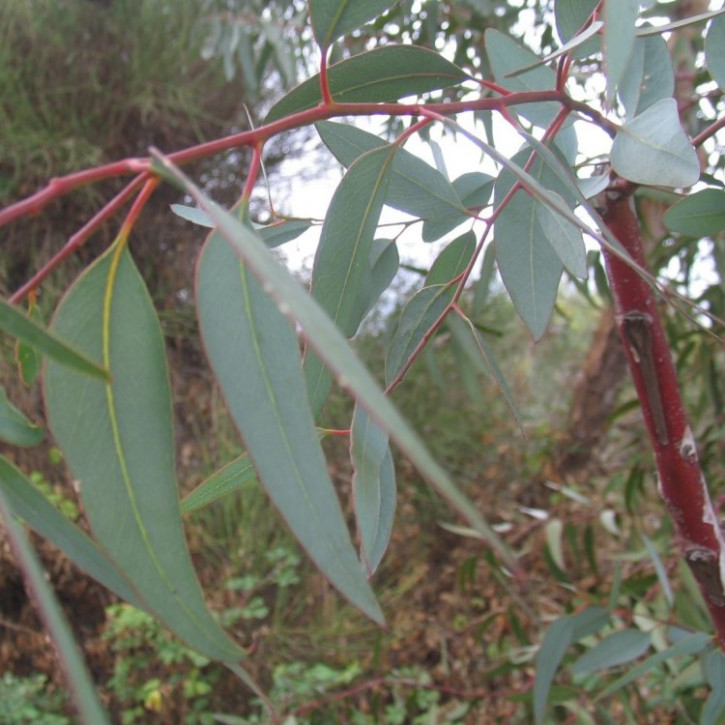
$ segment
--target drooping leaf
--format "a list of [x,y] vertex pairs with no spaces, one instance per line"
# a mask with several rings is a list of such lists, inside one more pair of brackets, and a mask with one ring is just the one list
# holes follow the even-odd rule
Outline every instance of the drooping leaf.
[[603,7],[604,30],[604,51],[605,71],[607,82],[607,97],[610,103],[614,98],[620,82],[628,68],[636,36],[636,29],[635,24],[638,16],[639,6],[637,0],[607,0]]
[[653,542],[643,534],[642,538],[648,553],[653,563],[657,577],[667,602],[670,607],[674,606],[674,596],[667,572],[666,568]]
[[[15,354],[19,372],[22,380],[25,385],[30,386],[35,382],[40,372],[43,358],[42,354],[34,347],[23,341],[18,341],[16,344]],[[33,320],[41,326],[44,326],[44,320],[37,304],[33,301],[30,305],[27,314],[29,318]]]
[[372,419],[385,429],[392,440],[419,470],[421,474],[483,537],[502,558],[508,566],[517,569],[517,562],[510,550],[467,498],[457,489],[443,469],[438,465],[395,407],[383,393],[373,377],[352,350],[345,338],[329,317],[276,260],[260,241],[232,215],[210,200],[167,159],[157,157],[167,174],[173,177],[215,221],[220,232],[243,259],[258,278],[264,280],[265,289],[277,302],[294,323],[299,325],[311,346],[336,375],[341,385],[351,393]]
[[[369,260],[380,215],[384,204],[396,148],[387,146],[365,153],[352,164],[334,194],[323,226],[313,266],[312,295],[347,337],[354,335],[365,311],[368,292],[365,285],[370,281]],[[307,353],[305,360],[305,372],[313,417],[318,415],[327,397],[332,378],[319,357],[313,353]]]
[[297,539],[324,575],[346,598],[373,620],[382,624],[384,618],[355,553],[334,488],[331,482],[307,399],[297,338],[293,328],[231,248],[217,232],[208,239],[200,258],[197,280],[197,300],[201,331],[207,354],[234,421],[241,434],[264,488]]
[[[334,100],[340,103],[359,102],[392,102],[408,96],[424,94],[461,83],[468,77],[463,71],[437,53],[417,46],[403,45],[387,45],[352,57],[330,66],[328,75],[330,88]],[[269,123],[318,105],[322,99],[318,74],[297,86],[271,108],[264,122]]]
[[223,632],[206,608],[186,544],[180,516],[174,468],[174,440],[171,422],[171,401],[163,338],[148,292],[127,251],[118,242],[85,271],[63,299],[55,315],[52,330],[90,358],[102,361],[113,374],[113,383],[107,384],[49,361],[45,371],[45,395],[49,425],[80,488],[86,514],[96,539],[113,559],[154,614],[193,647],[210,658],[235,662],[245,655]]
[[24,532],[13,518],[12,510],[6,499],[4,492],[0,489],[0,519],[22,570],[39,608],[42,620],[58,654],[75,705],[82,723],[110,724],[110,720],[105,712],[95,691],[92,679],[75,640],[69,623],[57,599],[48,582],[47,577],[36,554],[32,549]]
[[[556,87],[556,73],[547,66],[536,65],[538,60],[537,56],[504,33],[489,27],[485,32],[484,39],[487,56],[497,83],[511,91],[520,92],[550,90]],[[558,111],[560,106],[555,102],[526,103],[516,107],[517,112],[537,126],[547,127]],[[535,67],[523,73],[514,73],[520,69],[534,65]]]
[[573,276],[582,279],[586,279],[588,272],[586,249],[581,230],[561,215],[545,204],[537,201],[535,207],[536,217],[545,238],[549,243],[567,271]]
[[596,672],[630,662],[638,658],[648,650],[652,643],[651,634],[640,630],[630,629],[615,632],[605,638],[594,647],[583,654],[572,666],[572,672],[576,674],[586,674]]
[[659,100],[672,97],[674,90],[674,71],[670,54],[665,41],[660,35],[636,39],[631,58],[626,72],[620,80],[618,88],[619,97],[627,112],[627,118],[631,119]]
[[450,282],[463,273],[470,262],[476,247],[476,236],[473,231],[468,231],[447,244],[432,264],[425,281],[425,286],[431,286]]
[[394,240],[388,239],[376,239],[373,243],[369,259],[368,271],[365,275],[361,288],[357,316],[361,322],[375,305],[385,290],[389,287],[397,272],[400,262],[398,250]]
[[609,696],[624,687],[663,662],[675,657],[699,654],[710,644],[712,636],[703,632],[689,632],[675,644],[653,655],[629,670],[622,676],[598,693],[596,699],[600,700]]
[[13,405],[8,398],[5,390],[0,384],[0,440],[12,445],[32,447],[39,444],[45,436],[43,428],[29,421],[24,414]]
[[[465,212],[454,188],[441,173],[419,158],[403,148],[399,148],[393,161],[386,203],[394,208],[417,217],[426,218],[448,216]],[[362,153],[388,145],[383,140],[374,135],[350,125],[323,121],[315,125],[324,143],[342,165],[348,168]]]
[[669,209],[664,216],[664,223],[669,231],[697,238],[715,235],[725,228],[725,190],[710,188],[690,194]]
[[703,656],[702,667],[711,691],[701,710],[699,725],[716,725],[721,722],[725,711],[725,658],[722,652],[717,649]]
[[[543,335],[553,310],[563,266],[542,228],[537,211],[540,203],[524,190],[518,190],[497,217],[495,223],[495,249],[500,274],[518,313],[527,325],[536,340]],[[567,191],[541,161],[537,160],[528,173],[546,187],[566,195]],[[496,183],[494,197],[496,205],[500,204],[517,179],[508,169],[503,169]],[[530,152],[522,151],[512,160],[520,165],[524,164]]]
[[395,473],[387,433],[371,420],[363,408],[356,406],[351,427],[351,457],[354,469],[352,486],[355,515],[361,544],[361,555],[370,576],[376,571],[388,545],[394,519],[396,499],[396,488]]
[[20,517],[37,533],[59,549],[82,570],[123,599],[139,608],[147,608],[144,602],[140,600],[129,582],[118,570],[115,564],[101,548],[87,534],[61,514],[25,476],[7,460],[0,456],[0,488],[13,511]]
[[612,166],[618,174],[635,183],[676,187],[686,187],[696,183],[700,174],[700,167],[696,152],[681,126],[676,101],[670,97],[658,101],[620,128],[615,138],[611,151]]
[[[555,0],[554,12],[557,31],[560,40],[564,43],[568,42],[580,32],[598,4],[598,0]],[[584,47],[580,47],[573,55],[579,59],[597,51],[600,43],[594,40]]]
[[313,33],[318,44],[323,49],[327,49],[334,40],[358,28],[364,24],[380,15],[394,4],[396,0],[366,0],[362,2],[358,0],[309,0],[309,10]]
[[[461,200],[462,207],[470,211],[477,210],[485,207],[489,200],[492,193],[494,178],[481,172],[468,172],[455,179],[451,184]],[[468,214],[461,212],[441,218],[428,218],[423,222],[422,235],[423,241],[428,242],[436,241],[455,228],[471,218]]]
[[725,89],[725,16],[720,16],[711,21],[707,33],[705,43],[705,55],[707,68],[713,78],[721,89]]
[[[267,225],[253,225],[256,231],[265,242],[269,248],[274,248],[282,245],[297,238],[311,227],[311,221],[304,219],[287,220],[277,221]],[[178,216],[186,220],[206,228],[213,228],[214,224],[204,212],[197,208],[179,204],[171,204],[171,210]]]
[[571,616],[565,615],[554,621],[546,632],[536,657],[536,674],[533,691],[533,702],[535,723],[540,724],[544,722],[547,703],[554,677],[565,654],[573,639],[574,630]]
[[497,385],[510,409],[521,432],[525,431],[522,417],[512,392],[497,362],[494,354],[485,339],[468,318],[462,318],[458,315],[451,315],[445,322],[463,353],[479,372],[491,376]]
[[399,375],[411,355],[435,322],[449,305],[454,293],[455,287],[441,284],[419,289],[405,305],[402,311],[387,351],[385,365],[385,378],[387,385]]
[[245,454],[238,457],[217,471],[206,479],[180,501],[181,514],[188,514],[206,507],[212,503],[232,493],[243,490],[257,483],[257,478],[253,465],[248,456]]
[[55,361],[87,375],[103,380],[109,380],[109,373],[101,366],[93,362],[56,335],[48,331],[21,311],[0,298],[0,329],[21,341],[25,342]]

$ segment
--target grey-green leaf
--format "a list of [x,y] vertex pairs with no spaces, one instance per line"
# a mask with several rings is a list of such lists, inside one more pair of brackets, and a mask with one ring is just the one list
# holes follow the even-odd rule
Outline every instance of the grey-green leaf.
[[254,485],[257,481],[256,472],[248,456],[245,454],[238,457],[214,473],[202,482],[197,487],[181,500],[180,505],[182,514],[188,514],[206,507],[212,503],[230,494],[244,490]]
[[705,44],[705,55],[707,67],[712,77],[717,83],[721,89],[725,89],[725,16],[721,16],[716,18],[711,22],[707,32]]
[[[313,266],[312,295],[347,337],[354,335],[367,308],[366,285],[370,279],[369,260],[380,215],[386,196],[396,147],[386,146],[364,153],[350,167],[334,194],[324,223]],[[305,372],[313,417],[318,415],[326,399],[332,379],[317,355],[308,352],[305,359]]]
[[336,494],[329,475],[307,399],[296,334],[290,324],[231,248],[218,233],[213,233],[205,245],[198,267],[197,295],[200,324],[206,351],[231,413],[266,491],[298,540],[321,571],[340,592],[369,617],[382,625],[384,618],[353,547]]
[[641,113],[658,100],[672,97],[674,90],[674,71],[670,54],[666,43],[662,37],[658,35],[637,38],[627,71],[620,80],[618,91],[620,99],[626,110],[628,120]]
[[385,366],[385,378],[388,385],[402,371],[410,356],[436,321],[449,305],[454,293],[455,287],[440,284],[419,289],[406,304],[403,309],[387,351]]
[[319,46],[323,49],[327,49],[334,40],[358,28],[364,24],[380,15],[394,4],[396,0],[342,0],[309,0],[309,12],[314,35]]
[[715,235],[725,228],[725,190],[710,188],[690,194],[670,208],[665,214],[664,219],[665,225],[669,231],[697,238]]
[[25,476],[7,460],[0,456],[0,487],[14,512],[19,516],[37,533],[59,549],[81,569],[123,599],[139,608],[146,609],[147,605],[140,599],[127,579],[120,573],[115,564],[101,548],[87,534],[61,514]]
[[547,701],[553,680],[566,651],[573,640],[574,628],[571,616],[565,615],[554,621],[546,632],[536,657],[536,673],[533,692],[534,718],[537,725],[543,723],[545,718]]
[[[466,213],[453,186],[439,171],[403,148],[399,148],[393,161],[390,182],[385,202],[390,206],[413,216],[424,218],[439,217]],[[324,143],[342,165],[346,167],[350,166],[361,154],[387,145],[383,140],[374,135],[350,125],[323,121],[315,125]]]
[[583,654],[572,666],[572,673],[577,674],[588,674],[627,663],[638,658],[646,652],[651,646],[651,633],[632,629],[615,632],[605,638],[594,647]]
[[[537,200],[536,207],[537,220],[544,236],[564,266],[571,275],[582,279],[586,279],[588,272],[585,244],[581,230],[549,206]],[[564,200],[555,192],[551,192],[564,205]]]
[[94,535],[156,616],[190,645],[212,659],[238,662],[246,656],[225,634],[207,610],[187,547],[178,506],[178,489],[174,467],[174,439],[171,421],[171,395],[162,332],[147,289],[127,250],[116,244],[83,273],[58,306],[52,329],[91,359],[101,360],[113,373],[113,382],[107,384],[50,361],[44,375],[47,416],[51,430],[81,490],[85,510]]
[[0,385],[0,439],[12,445],[32,447],[39,444],[44,439],[44,432],[43,428],[30,422],[24,414],[13,405],[8,398],[5,389]]
[[476,236],[473,231],[468,231],[447,244],[432,264],[425,281],[425,287],[440,284],[445,284],[452,281],[464,272],[471,260],[476,247]]
[[[580,31],[599,3],[599,0],[555,0],[554,13],[557,32],[563,44],[569,41]],[[598,51],[601,46],[600,38],[594,38],[578,48],[572,54],[577,58],[583,58]]]
[[65,341],[43,327],[15,307],[0,298],[0,329],[12,336],[30,345],[53,360],[86,375],[105,380],[109,380],[109,372],[72,347]]
[[[352,57],[330,66],[328,70],[329,85],[334,100],[340,103],[367,102],[392,102],[408,96],[417,96],[461,83],[468,78],[467,74],[438,53],[421,47],[406,45],[387,45]],[[319,105],[322,100],[319,75],[315,75],[294,88],[272,107],[266,117],[266,124]]]
[[700,173],[698,157],[692,144],[682,129],[675,99],[667,98],[658,101],[620,128],[615,138],[611,152],[611,160],[614,170],[623,177],[635,183],[673,187],[689,187],[698,180]]
[[610,102],[614,99],[619,84],[628,68],[636,36],[636,23],[639,8],[637,0],[607,0],[603,7],[604,29],[604,56],[607,85],[607,96]]
[[353,501],[361,547],[361,555],[370,577],[376,571],[388,545],[394,519],[396,499],[396,488],[395,473],[387,433],[370,418],[362,407],[356,405],[351,428],[351,456],[354,468],[353,483]]

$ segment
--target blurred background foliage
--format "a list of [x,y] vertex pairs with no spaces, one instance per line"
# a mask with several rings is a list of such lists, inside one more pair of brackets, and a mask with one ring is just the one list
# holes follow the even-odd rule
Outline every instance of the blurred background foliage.
[[[522,409],[529,437],[524,441],[492,380],[463,364],[444,328],[395,394],[395,401],[470,495],[530,559],[527,592],[513,593],[477,541],[446,528],[448,513],[404,461],[398,462],[401,497],[395,536],[376,585],[392,628],[378,632],[336,597],[301,555],[259,489],[253,486],[189,518],[188,535],[209,600],[240,641],[252,647],[255,672],[282,708],[298,714],[298,723],[530,722],[534,651],[546,626],[561,615],[594,605],[610,606],[613,627],[655,631],[672,622],[707,628],[698,592],[667,546],[672,534],[658,497],[633,391],[627,383],[598,256],[591,254],[592,282],[586,289],[567,282],[549,333],[536,347],[493,282],[483,303],[469,295],[462,302],[490,343]],[[242,129],[259,121],[284,90],[314,71],[317,61],[301,0],[0,0],[0,204],[12,203],[55,176],[145,152],[150,144],[167,152]],[[195,657],[138,613],[129,613],[42,542],[39,548],[118,722],[261,723],[260,710],[223,670]],[[174,191],[157,193],[137,225],[132,243],[160,308],[173,370],[179,466],[189,488],[239,452],[238,441],[202,357],[188,294],[201,234],[168,213]],[[387,42],[415,43],[444,51],[461,67],[488,76],[482,34],[490,26],[520,35],[544,53],[553,47],[549,2],[472,0],[447,2],[401,0],[391,11],[335,48],[335,60]],[[0,682],[0,701],[19,702],[7,722],[25,711],[38,722],[70,723],[60,699],[58,673],[7,551],[0,559],[0,662],[8,672]],[[581,680],[567,674],[552,693],[554,721],[660,723],[674,711],[675,722],[695,722],[706,684],[688,659],[657,669],[602,705],[593,701],[608,673]],[[666,305],[661,306],[706,471],[721,504],[725,465],[722,348],[706,330]],[[637,201],[653,268],[665,280],[723,318],[724,238],[695,239],[669,234],[660,219],[673,200],[641,194]],[[9,295],[119,188],[109,181],[56,202],[42,214],[2,230],[0,294]],[[708,93],[706,106],[687,105],[700,82],[702,41],[698,31],[673,38],[683,71],[678,93],[692,134],[723,108],[719,93]],[[245,154],[233,153],[195,165],[192,170],[223,203],[233,200],[244,177]],[[47,313],[81,267],[112,240],[116,228],[110,223],[45,285],[40,307]],[[44,448],[29,461],[35,481],[67,507],[77,501],[52,449]],[[392,314],[368,326],[356,344],[371,366],[378,364],[383,339],[410,291],[400,286]],[[267,164],[272,182],[282,162],[313,147],[311,133],[282,136],[268,151]],[[342,437],[325,440],[338,491],[348,501],[351,481]],[[327,407],[326,425],[347,428],[351,403],[339,392]],[[697,3],[652,4],[651,15],[694,14]],[[8,392],[27,412],[39,405],[36,391],[12,387]],[[4,384],[15,354],[9,345],[0,345],[0,370]],[[713,176],[721,172],[721,153],[704,160]],[[671,602],[661,572],[679,584]],[[641,535],[654,542],[654,557]]]

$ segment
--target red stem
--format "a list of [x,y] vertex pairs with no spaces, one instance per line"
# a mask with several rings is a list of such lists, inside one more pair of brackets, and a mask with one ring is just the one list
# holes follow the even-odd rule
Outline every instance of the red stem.
[[[725,592],[720,568],[725,565],[725,540],[709,494],[685,411],[674,366],[651,286],[628,264],[607,250],[603,249],[614,300],[618,326],[656,460],[659,477],[658,489],[665,502],[680,539],[684,555],[699,585],[713,621],[720,647],[725,650]],[[604,194],[604,220],[610,230],[638,266],[646,269],[638,221],[629,195],[613,190]]]

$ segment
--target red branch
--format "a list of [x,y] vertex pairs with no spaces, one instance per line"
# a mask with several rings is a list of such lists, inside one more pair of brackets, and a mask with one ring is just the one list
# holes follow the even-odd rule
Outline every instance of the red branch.
[[[680,539],[685,558],[697,580],[712,618],[720,647],[725,650],[725,595],[722,572],[725,567],[725,540],[708,491],[684,408],[676,373],[663,327],[660,320],[652,287],[628,264],[604,248],[604,255],[615,304],[617,322],[655,456],[659,479],[658,489],[666,504]],[[605,222],[610,230],[639,267],[646,269],[639,226],[630,196],[612,189],[604,194]]]

